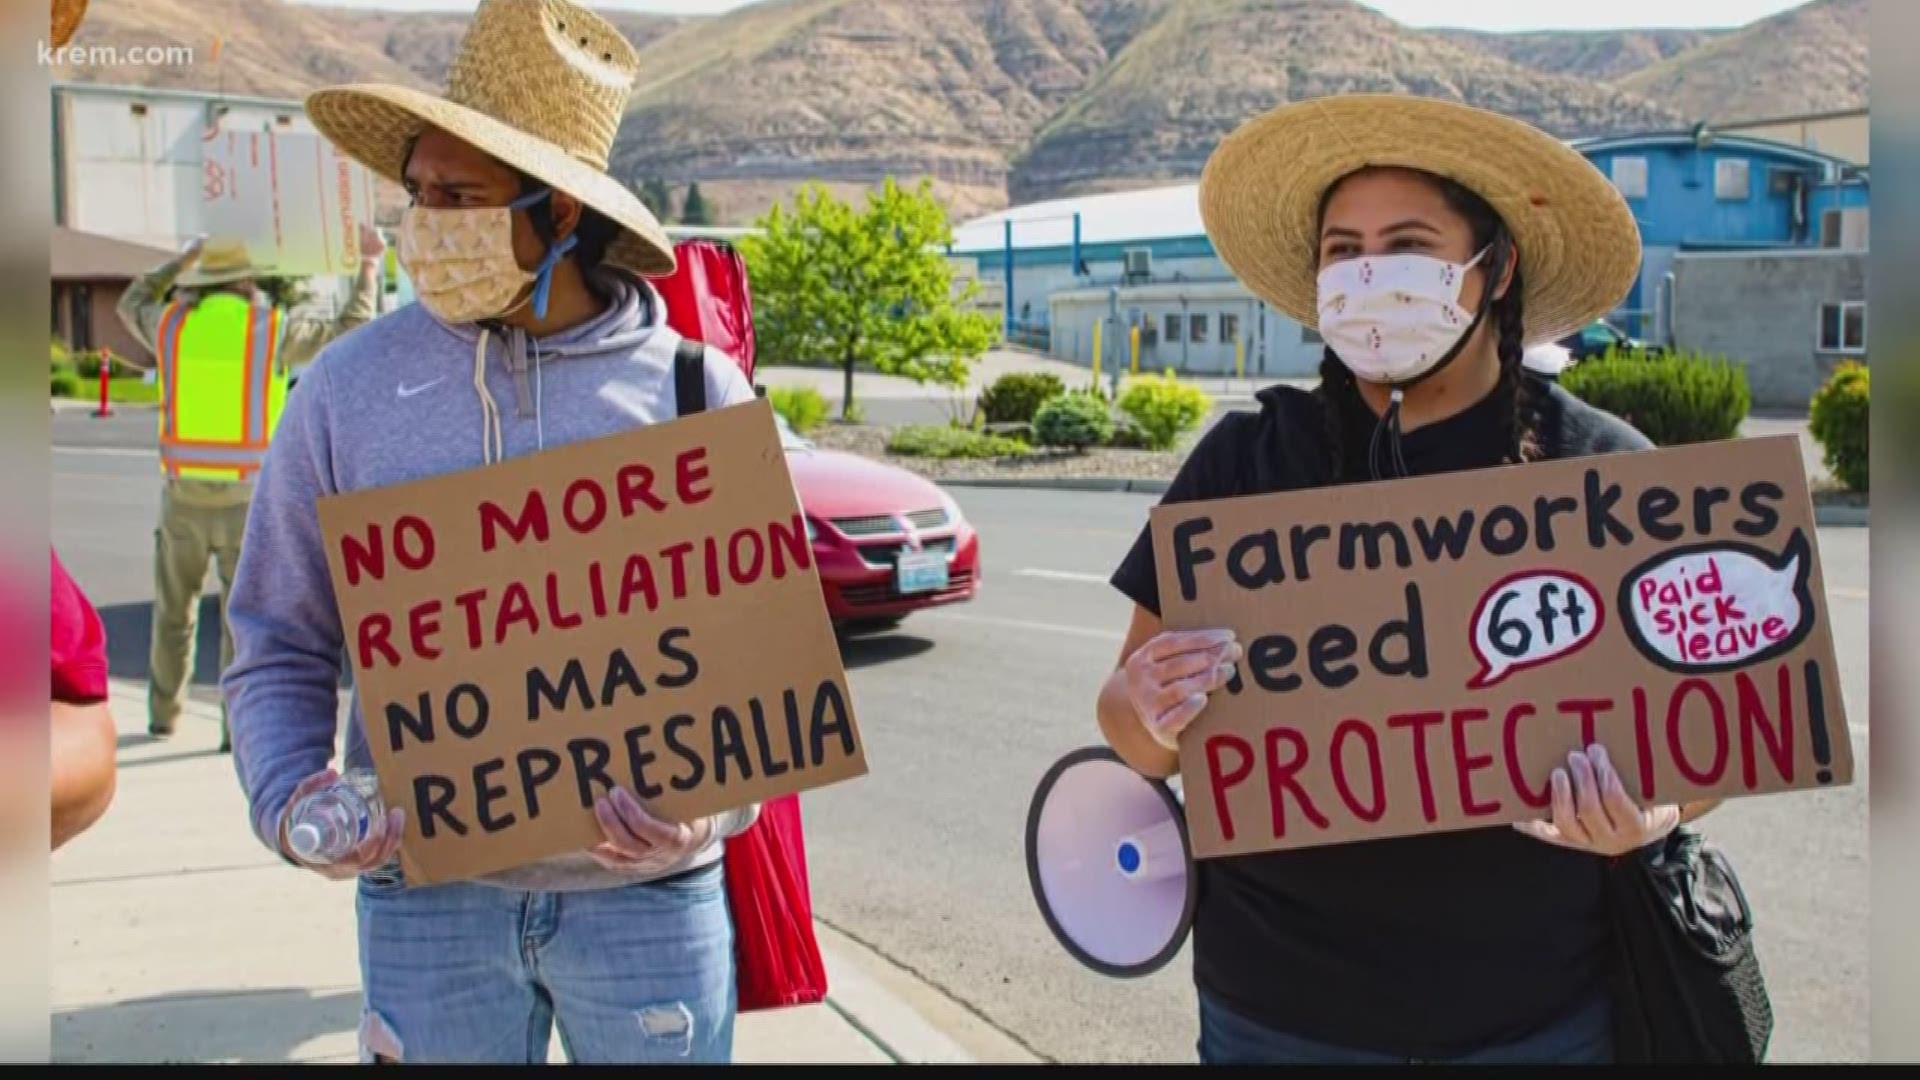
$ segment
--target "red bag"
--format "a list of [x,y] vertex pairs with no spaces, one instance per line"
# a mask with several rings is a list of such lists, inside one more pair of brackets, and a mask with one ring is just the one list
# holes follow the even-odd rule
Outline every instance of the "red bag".
[[[726,842],[724,854],[726,885],[736,935],[737,1009],[743,1012],[816,1004],[827,998],[827,977],[813,922],[799,797],[786,796],[764,803],[756,824]],[[668,324],[684,337],[716,347],[735,359],[751,382],[754,358],[753,324],[745,261],[724,241],[693,239],[676,244],[676,274],[652,281],[666,303]]]
[[682,336],[708,344],[734,358],[751,384],[755,367],[755,345],[751,302],[745,260],[730,243],[712,239],[687,239],[675,245],[677,267],[673,276],[651,279],[666,305],[668,324]]
[[738,1011],[745,1012],[824,1002],[828,988],[823,960],[814,929],[799,800],[795,794],[764,802],[757,823],[725,843],[726,884],[736,932]]

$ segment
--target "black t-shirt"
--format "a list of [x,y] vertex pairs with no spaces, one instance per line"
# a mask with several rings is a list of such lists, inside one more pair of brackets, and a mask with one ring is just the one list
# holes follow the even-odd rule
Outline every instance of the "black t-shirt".
[[[1606,930],[1600,860],[1498,827],[1199,861],[1199,903],[1193,933],[1197,986],[1249,1020],[1295,1036],[1356,1049],[1417,1058],[1443,1058],[1521,1038],[1562,1016],[1602,986]],[[1260,393],[1261,412],[1225,416],[1195,447],[1162,502],[1197,501],[1323,486],[1328,482],[1327,425],[1317,400],[1299,390],[1276,386]],[[1413,476],[1498,465],[1511,447],[1512,399],[1496,393],[1454,417],[1404,434],[1401,451]],[[1560,387],[1536,380],[1536,434],[1545,456],[1555,458],[1652,448],[1647,438],[1618,419],[1583,403]],[[1149,611],[1159,612],[1159,593],[1150,534],[1145,528],[1111,580],[1116,587]],[[1351,400],[1339,425],[1347,478],[1368,479],[1367,455],[1377,419]]]

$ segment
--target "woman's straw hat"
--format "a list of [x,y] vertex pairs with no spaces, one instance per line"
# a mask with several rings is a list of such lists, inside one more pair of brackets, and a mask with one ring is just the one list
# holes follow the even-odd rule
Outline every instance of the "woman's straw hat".
[[253,264],[245,244],[237,240],[217,240],[208,242],[198,260],[176,278],[175,285],[186,288],[197,288],[258,277],[258,270]]
[[1624,199],[1604,175],[1577,151],[1530,125],[1504,116],[1454,103],[1397,94],[1353,94],[1309,100],[1281,107],[1241,126],[1219,145],[1204,168],[1198,196],[1205,229],[1220,257],[1252,291],[1304,327],[1317,327],[1318,213],[1323,194],[1337,179],[1368,166],[1415,168],[1454,180],[1485,198],[1506,223],[1520,251],[1527,344],[1556,340],[1616,308],[1630,292],[1640,271],[1641,249],[1636,223]]
[[672,244],[656,218],[627,187],[607,173],[609,157],[638,68],[637,53],[614,26],[584,8],[559,0],[482,0],[452,65],[444,97],[392,85],[355,85],[318,90],[306,98],[306,110],[313,123],[341,151],[384,177],[401,183],[407,143],[426,127],[436,127],[598,210],[623,228],[608,250],[606,262],[650,277],[673,273],[675,266]]
[[51,49],[63,49],[70,41],[83,21],[87,8],[87,0],[51,0]]

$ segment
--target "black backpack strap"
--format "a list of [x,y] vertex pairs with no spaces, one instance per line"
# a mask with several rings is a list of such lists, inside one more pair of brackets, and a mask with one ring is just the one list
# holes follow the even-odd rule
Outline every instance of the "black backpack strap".
[[701,342],[683,338],[675,350],[674,375],[677,411],[676,416],[686,416],[705,411],[707,407],[705,364],[705,345]]

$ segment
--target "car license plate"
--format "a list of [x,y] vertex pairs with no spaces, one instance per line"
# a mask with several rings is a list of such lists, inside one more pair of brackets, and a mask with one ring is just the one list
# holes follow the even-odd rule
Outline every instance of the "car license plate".
[[949,569],[945,551],[903,553],[898,557],[896,567],[897,589],[903,596],[936,591],[946,588],[949,583]]

